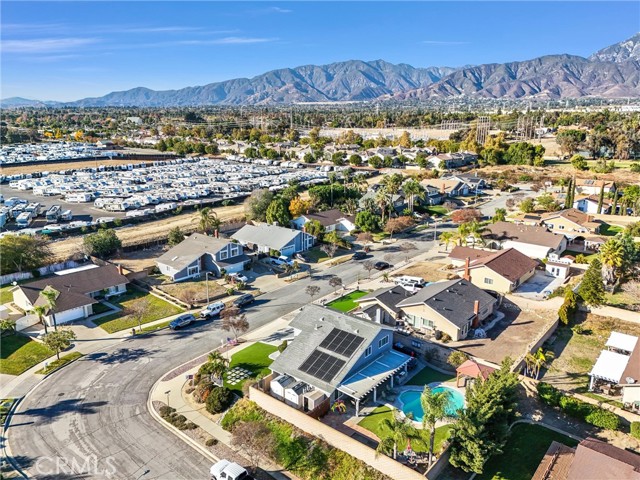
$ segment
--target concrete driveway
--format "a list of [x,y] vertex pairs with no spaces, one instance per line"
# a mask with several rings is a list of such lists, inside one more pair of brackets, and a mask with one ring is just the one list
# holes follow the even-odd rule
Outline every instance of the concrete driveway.
[[564,279],[554,277],[549,275],[544,272],[536,272],[533,277],[516,289],[512,294],[528,298],[538,300],[543,300],[558,287],[564,283]]

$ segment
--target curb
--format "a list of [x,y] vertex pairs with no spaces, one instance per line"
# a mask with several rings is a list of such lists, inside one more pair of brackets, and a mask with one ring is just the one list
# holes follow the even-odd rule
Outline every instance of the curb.
[[147,409],[152,417],[165,428],[180,438],[200,453],[211,459],[214,463],[219,461],[220,459],[197,442],[164,420],[160,416],[153,406],[152,394],[156,389],[161,381],[161,377],[154,384],[150,390],[147,400]]
[[3,458],[10,464],[14,471],[18,473],[22,478],[27,479],[29,478],[22,470],[17,464],[13,458],[9,444],[8,437],[6,433],[10,425],[10,422],[16,408],[25,397],[18,397],[12,406],[8,413],[4,423],[2,426],[2,433],[4,438],[4,442],[2,444],[2,448]]
[[[49,372],[45,374],[41,380],[42,381],[49,377],[51,375],[59,371],[81,359],[85,356],[87,356],[85,354],[81,354],[81,356],[74,359]],[[38,373],[33,373],[36,374]]]

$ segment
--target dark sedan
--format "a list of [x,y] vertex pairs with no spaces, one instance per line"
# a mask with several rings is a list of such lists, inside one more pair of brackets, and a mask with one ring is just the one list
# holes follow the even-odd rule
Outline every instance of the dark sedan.
[[381,271],[387,269],[391,266],[389,263],[381,261],[374,263],[374,268],[377,270]]
[[237,307],[243,307],[252,303],[255,301],[255,297],[253,295],[249,294],[244,294],[239,297],[233,302],[233,305]]
[[358,251],[354,253],[352,257],[353,260],[361,260],[367,257],[368,256],[366,252],[362,251]]
[[186,326],[190,324],[196,320],[195,316],[191,314],[186,314],[178,317],[169,323],[169,328],[173,330]]

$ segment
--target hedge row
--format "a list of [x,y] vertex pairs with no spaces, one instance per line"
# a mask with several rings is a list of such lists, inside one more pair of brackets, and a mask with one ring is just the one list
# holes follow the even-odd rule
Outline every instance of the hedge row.
[[549,384],[541,381],[537,386],[537,392],[542,401],[550,406],[557,407],[568,415],[582,420],[588,423],[604,429],[619,430],[619,417],[614,413],[597,406],[566,395],[556,388]]
[[631,425],[630,432],[632,436],[638,439],[640,439],[640,421],[636,421],[631,423]]

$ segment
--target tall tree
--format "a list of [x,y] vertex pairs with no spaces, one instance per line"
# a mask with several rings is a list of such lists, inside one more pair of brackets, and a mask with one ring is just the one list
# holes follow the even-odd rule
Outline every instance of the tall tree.
[[613,285],[618,282],[620,275],[620,269],[623,267],[625,254],[624,247],[619,238],[610,238],[600,249],[599,257],[602,264],[602,278],[607,286]]
[[57,330],[57,324],[55,314],[57,299],[60,294],[61,293],[50,286],[46,286],[40,293],[45,300],[49,309],[54,326],[54,330]]
[[48,327],[46,322],[44,318],[47,314],[48,308],[46,305],[35,305],[32,310],[34,314],[38,317],[39,322],[43,324],[45,330],[45,334],[49,333],[48,332]]
[[424,197],[424,189],[421,184],[414,179],[410,179],[403,184],[402,187],[404,194],[409,197],[409,209],[411,213],[413,213],[415,204],[415,199]]
[[405,444],[407,443],[409,439],[415,437],[415,429],[411,424],[409,419],[395,417],[392,419],[385,418],[381,423],[382,429],[390,432],[383,438],[382,438],[376,449],[376,456],[380,453],[391,454],[395,460],[397,457],[398,445]]
[[496,208],[494,214],[494,215],[491,219],[492,223],[494,223],[507,220],[506,219],[507,210],[503,208]]
[[602,273],[602,265],[598,257],[596,257],[590,262],[589,267],[583,278],[578,290],[578,294],[586,304],[595,307],[599,306],[603,303],[605,294]]
[[274,197],[273,193],[266,189],[255,190],[245,201],[245,214],[248,220],[265,221],[267,208],[268,208]]
[[430,469],[433,459],[436,424],[448,417],[448,411],[452,402],[450,390],[445,389],[439,392],[434,392],[429,386],[425,386],[420,398],[420,402],[423,410],[423,428],[429,432],[429,467]]
[[52,254],[47,240],[41,236],[19,235],[7,235],[0,238],[0,274],[4,275],[10,273],[27,271],[31,271],[44,266],[51,262]]
[[205,207],[200,210],[197,217],[198,221],[198,227],[200,231],[206,234],[212,233],[220,228],[221,222],[218,218],[217,214],[209,207]]
[[291,219],[289,211],[287,206],[283,200],[279,198],[275,198],[269,205],[266,211],[266,219],[269,223],[278,225],[288,227]]
[[70,347],[71,341],[76,338],[76,334],[69,328],[62,328],[60,329],[49,333],[43,336],[42,340],[45,345],[55,352],[58,360],[60,359],[60,353]]
[[233,333],[235,341],[237,342],[238,336],[245,333],[249,330],[250,326],[245,314],[241,312],[238,307],[227,307],[219,314],[222,320],[221,324],[221,328],[226,331],[230,331]]

